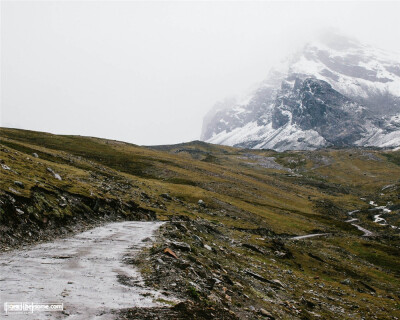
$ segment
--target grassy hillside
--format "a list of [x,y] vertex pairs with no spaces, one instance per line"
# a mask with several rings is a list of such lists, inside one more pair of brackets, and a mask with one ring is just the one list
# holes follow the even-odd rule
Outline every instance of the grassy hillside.
[[[97,223],[122,219],[158,219],[175,221],[164,227],[162,240],[149,253],[153,258],[151,263],[139,264],[153,286],[168,286],[171,291],[208,306],[222,305],[239,317],[262,317],[257,310],[263,308],[276,318],[295,318],[392,319],[400,316],[400,228],[400,168],[399,164],[400,152],[359,149],[284,152],[239,149],[196,142],[167,146],[143,147],[117,141],[86,137],[53,135],[45,133],[1,128],[0,133],[0,245],[3,251],[21,244],[47,240],[55,236],[83,230]],[[162,251],[169,240],[184,242],[192,248],[187,252],[177,245],[175,250],[180,256],[179,262],[167,259]],[[382,215],[389,225],[383,226],[374,222],[375,206],[385,206],[391,210]],[[348,221],[348,211],[360,210],[350,217],[358,219],[356,224],[374,233],[370,238]],[[301,240],[290,240],[295,236],[322,232],[329,235]],[[207,278],[219,278],[222,284],[209,287]],[[157,267],[156,257],[164,257],[166,264],[164,269]],[[175,287],[168,281],[173,278]]]

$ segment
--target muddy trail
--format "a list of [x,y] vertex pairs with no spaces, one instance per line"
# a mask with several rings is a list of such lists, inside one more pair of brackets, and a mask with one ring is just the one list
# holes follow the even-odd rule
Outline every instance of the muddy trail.
[[[161,307],[155,300],[161,298],[163,294],[144,287],[140,273],[131,265],[124,263],[123,259],[134,258],[143,247],[151,245],[151,238],[162,223],[158,222],[136,222],[135,221],[113,223],[84,232],[73,237],[0,254],[0,285],[1,315],[11,319],[114,319],[118,310],[130,307]],[[64,303],[64,311],[46,312],[37,312],[33,314],[13,314],[5,315],[3,306],[3,302]]]

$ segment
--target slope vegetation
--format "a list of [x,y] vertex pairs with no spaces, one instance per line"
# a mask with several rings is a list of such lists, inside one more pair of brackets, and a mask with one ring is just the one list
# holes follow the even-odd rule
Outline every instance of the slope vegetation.
[[[157,244],[148,252],[144,252],[144,260],[131,262],[140,267],[149,285],[163,288],[182,298],[193,301],[183,310],[203,310],[207,313],[227,311],[225,318],[295,318],[392,319],[400,316],[400,238],[400,198],[400,152],[369,149],[329,149],[314,151],[277,152],[266,150],[248,150],[197,142],[166,146],[143,147],[116,141],[87,137],[54,135],[45,133],[1,128],[0,133],[0,248],[5,250],[87,229],[96,224],[124,219],[135,220],[161,220],[172,221],[163,227]],[[128,310],[119,317],[127,319],[150,314],[155,310]],[[178,312],[176,308],[169,313],[168,308],[160,310],[165,319],[174,318]],[[164,252],[167,246],[177,257]],[[314,237],[300,238],[311,234],[320,234]]]

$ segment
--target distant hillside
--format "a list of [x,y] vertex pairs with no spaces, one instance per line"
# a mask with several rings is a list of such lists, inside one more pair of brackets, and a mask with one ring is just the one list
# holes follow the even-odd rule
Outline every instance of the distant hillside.
[[[281,152],[245,149],[214,145],[198,141],[168,146],[142,147],[122,142],[88,137],[52,135],[47,133],[0,128],[0,251],[75,233],[105,222],[120,220],[163,220],[171,222],[164,226],[155,245],[141,260],[129,262],[141,268],[147,284],[165,290],[182,299],[188,299],[201,310],[225,310],[231,319],[249,319],[266,318],[258,310],[263,309],[274,318],[307,319],[340,319],[370,318],[371,314],[381,319],[400,317],[399,279],[400,273],[400,179],[400,152],[360,148]],[[166,247],[174,251],[178,259],[163,253]],[[130,319],[128,315],[145,311],[128,311],[120,319]],[[320,233],[317,237],[299,239],[294,237]]]

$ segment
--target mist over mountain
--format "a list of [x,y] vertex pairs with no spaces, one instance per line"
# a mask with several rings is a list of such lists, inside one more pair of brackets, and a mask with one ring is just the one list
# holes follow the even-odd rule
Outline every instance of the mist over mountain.
[[303,49],[273,68],[263,82],[244,99],[240,101],[231,98],[217,103],[204,118],[201,140],[212,143],[258,149],[265,148],[281,151],[286,150],[315,149],[321,147],[371,146],[382,147],[392,147],[400,145],[400,58],[398,54],[392,53],[363,44],[351,38],[330,32],[322,34],[317,41],[305,45]]

